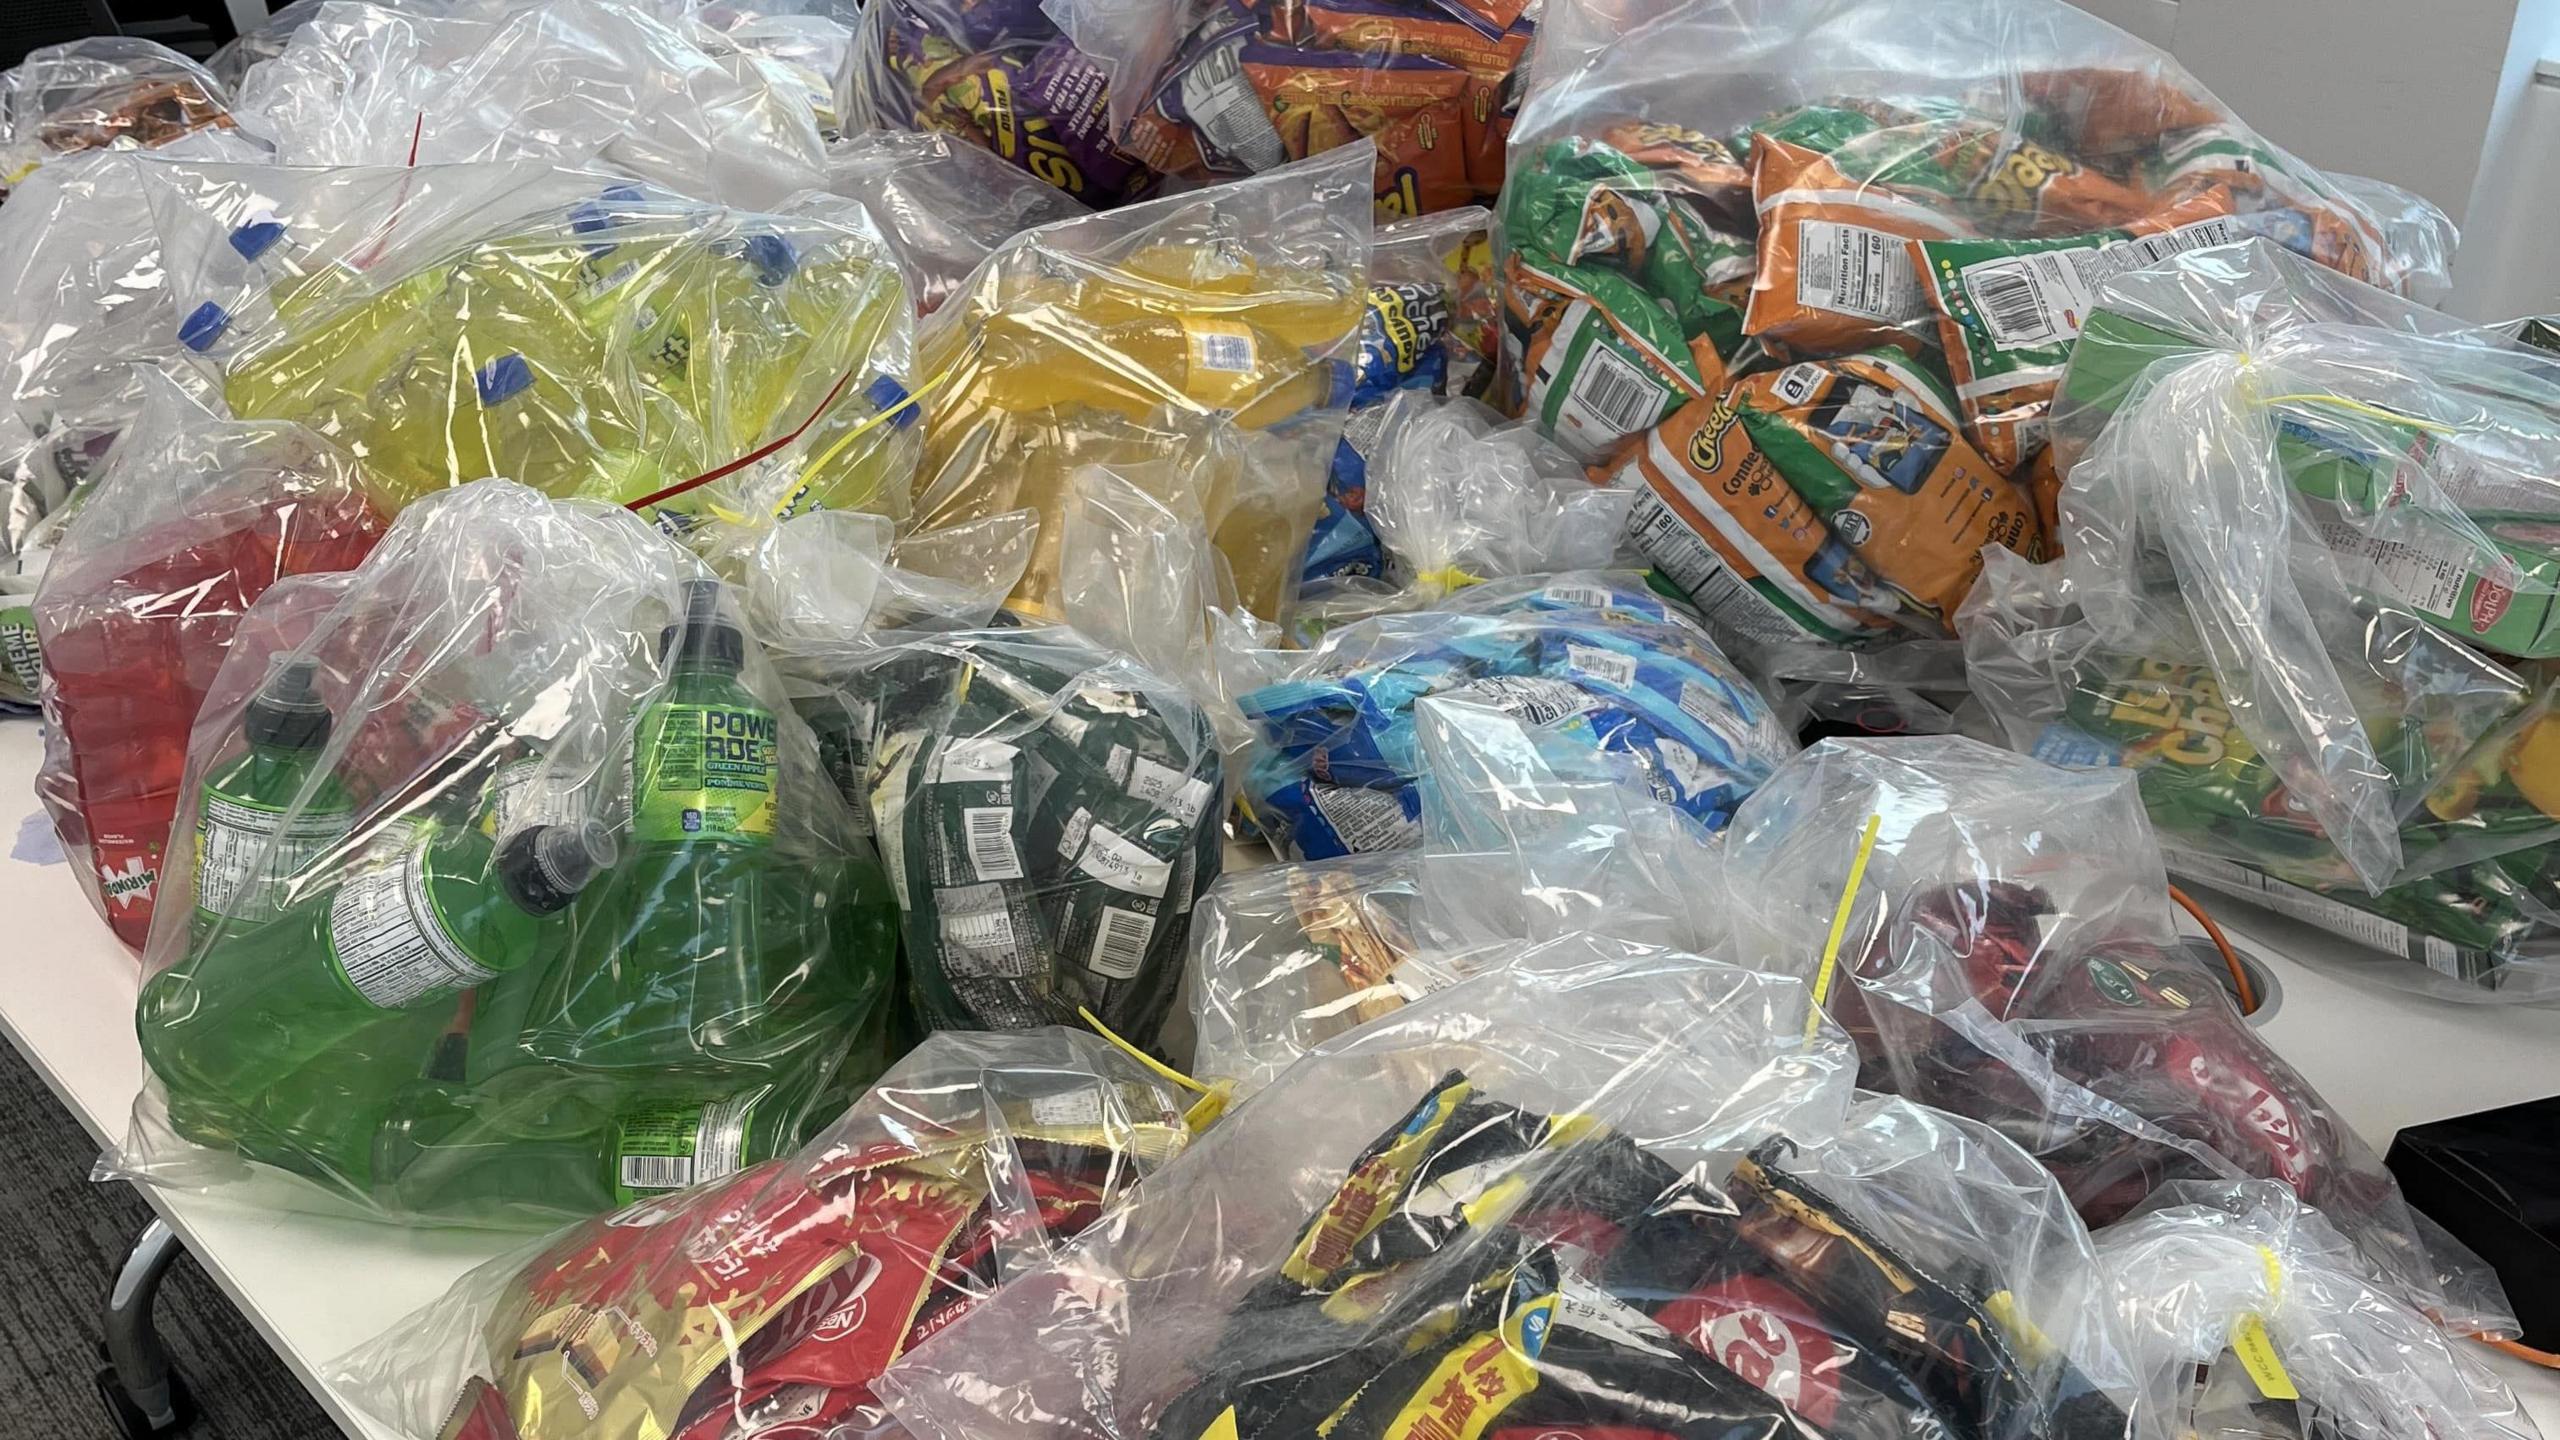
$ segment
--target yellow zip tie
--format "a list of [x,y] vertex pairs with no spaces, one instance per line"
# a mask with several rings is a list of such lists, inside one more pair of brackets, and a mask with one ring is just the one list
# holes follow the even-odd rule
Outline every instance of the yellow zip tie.
[[[950,379],[958,367],[954,364],[908,391],[906,400],[854,426],[805,467],[801,473],[799,486],[778,506],[797,498],[799,490],[814,482],[814,477],[841,454],[846,447],[871,430],[901,414]],[[917,418],[923,418],[920,406]]]
[[2324,406],[2395,425],[2441,434],[2457,433],[2458,428],[2408,415],[2383,407],[2341,396],[2312,393],[2290,393],[2261,398],[2258,403],[2268,407],[2284,404],[2295,404]]
[[1087,1007],[1080,1006],[1077,1013],[1100,1036],[1167,1081],[1197,1093],[1202,1097],[1185,1113],[1185,1125],[1195,1133],[1204,1130],[1222,1114],[1233,1095],[1232,1083],[1223,1080],[1214,1085],[1205,1084],[1146,1053],[1108,1027]]
[[2271,1307],[2280,1301],[2284,1272],[2281,1259],[2271,1247],[2262,1245],[2258,1247],[2269,1286],[2269,1300]]
[[1824,1005],[1836,973],[1838,952],[1843,941],[1855,897],[1860,887],[1879,833],[1881,818],[1880,813],[1868,817],[1843,891],[1836,908],[1815,982],[1804,1037],[1808,1043],[1817,1035]]

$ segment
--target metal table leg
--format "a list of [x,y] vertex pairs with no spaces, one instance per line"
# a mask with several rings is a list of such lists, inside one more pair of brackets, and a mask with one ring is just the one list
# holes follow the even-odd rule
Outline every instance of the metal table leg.
[[105,1309],[103,1349],[109,1365],[98,1377],[102,1395],[116,1412],[117,1423],[127,1434],[154,1435],[176,1428],[183,1420],[184,1394],[171,1371],[153,1322],[153,1305],[162,1280],[182,1247],[167,1223],[155,1217],[136,1240],[112,1286]]

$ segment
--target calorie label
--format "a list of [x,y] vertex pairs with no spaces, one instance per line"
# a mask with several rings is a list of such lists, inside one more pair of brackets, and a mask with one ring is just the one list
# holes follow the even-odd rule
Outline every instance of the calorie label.
[[1648,488],[1638,493],[1626,530],[1629,541],[1681,589],[1702,616],[1748,640],[1765,643],[1783,643],[1802,640],[1808,632],[1731,568],[1716,551]]
[[1799,221],[1798,304],[1811,308],[1896,324],[1923,317],[1928,304],[1918,282],[1905,238],[1869,228],[1832,221],[1808,219]]
[[349,985],[368,1003],[383,1010],[397,1010],[485,982],[497,974],[463,950],[443,921],[427,888],[427,845],[420,840],[396,862],[363,869],[343,881],[332,903],[327,932],[331,955]]
[[239,801],[207,792],[197,827],[195,903],[200,910],[234,919],[262,919],[282,908],[281,883],[343,840],[352,826],[353,812],[341,810],[307,810],[289,819],[281,808]]

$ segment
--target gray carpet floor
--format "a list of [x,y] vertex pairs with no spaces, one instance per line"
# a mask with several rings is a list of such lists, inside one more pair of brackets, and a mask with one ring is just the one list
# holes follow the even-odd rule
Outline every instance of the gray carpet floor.
[[[97,1147],[13,1048],[0,1041],[0,1258],[0,1417],[0,1433],[57,1440],[113,1440],[119,1433],[94,1388],[104,1295],[129,1246],[151,1217],[146,1205],[126,1184],[95,1184],[87,1178]],[[188,1259],[179,1260],[162,1289],[157,1312],[161,1336],[196,1401],[197,1419],[178,1434],[189,1440],[335,1440],[341,1433],[211,1281]]]

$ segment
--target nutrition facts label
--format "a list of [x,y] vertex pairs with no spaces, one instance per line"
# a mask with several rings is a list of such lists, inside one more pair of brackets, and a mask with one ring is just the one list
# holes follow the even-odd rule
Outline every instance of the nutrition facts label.
[[465,952],[445,926],[429,894],[425,846],[417,845],[396,863],[367,869],[343,881],[333,902],[329,924],[330,949],[347,981],[367,1002],[386,1010],[400,1009],[439,994],[457,991],[493,978],[496,973]]
[[2341,576],[2350,585],[2367,592],[2392,598],[2422,611],[2440,615],[2458,615],[2465,582],[2471,576],[2475,551],[2457,536],[2445,534],[2429,545],[2373,536],[2340,517],[2318,521],[2317,528],[2337,559]]
[[1855,225],[1811,219],[1799,221],[1798,303],[1807,307],[1893,324],[1921,317],[1927,307],[1912,266],[1908,243],[1903,237]]
[[343,840],[351,827],[352,813],[341,810],[307,810],[288,819],[284,809],[241,803],[207,793],[198,823],[195,878],[197,908],[234,919],[265,918],[278,909],[280,883]]

